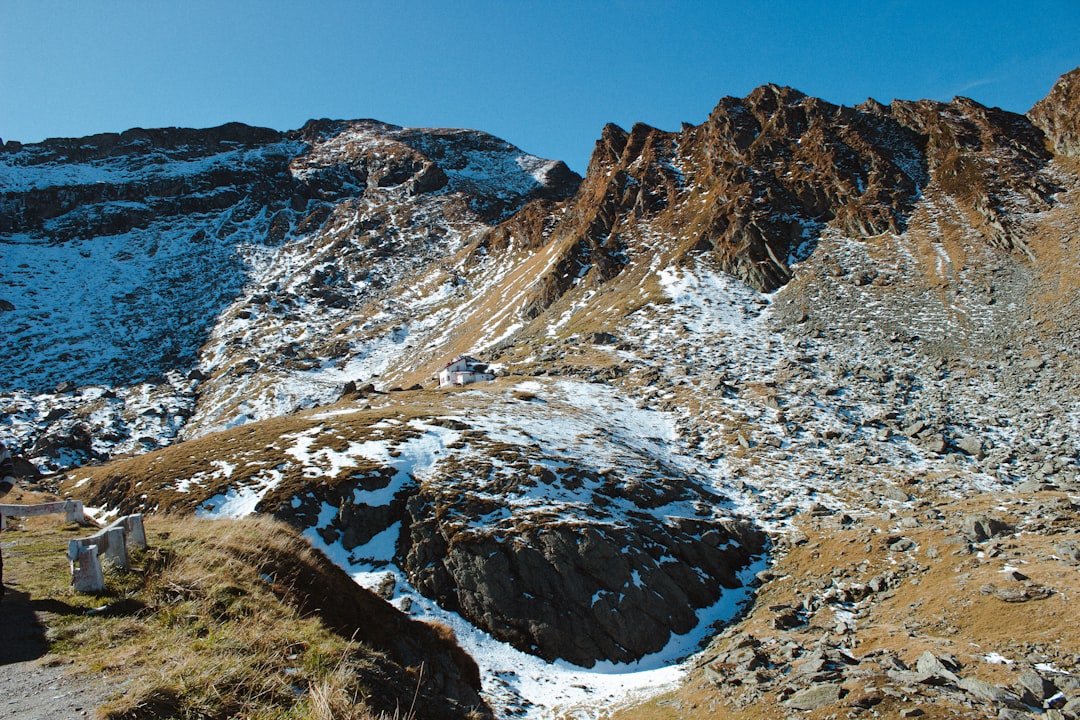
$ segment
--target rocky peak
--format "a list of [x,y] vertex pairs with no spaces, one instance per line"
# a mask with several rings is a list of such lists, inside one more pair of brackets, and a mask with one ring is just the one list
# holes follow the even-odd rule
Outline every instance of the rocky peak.
[[1035,104],[1027,115],[1036,126],[1044,132],[1054,152],[1061,155],[1074,156],[1080,155],[1080,67],[1061,76],[1047,97]]
[[561,245],[561,257],[536,284],[525,314],[533,318],[575,285],[591,286],[611,280],[639,254],[653,253],[657,236],[674,259],[706,254],[723,270],[758,290],[773,291],[790,280],[790,264],[807,256],[826,227],[853,238],[903,232],[918,200],[928,193],[951,197],[989,244],[1005,249],[1023,248],[1020,216],[1048,208],[1056,188],[1042,171],[1051,156],[1044,147],[1042,134],[1027,118],[963,98],[947,103],[925,101],[882,104],[871,100],[857,107],[837,106],[787,87],[764,85],[743,98],[724,97],[703,124],[668,133],[639,123],[628,131],[611,124],[603,129],[579,192],[557,221],[518,223],[504,235],[524,236],[523,246],[534,247],[549,240]]
[[769,85],[756,90],[743,99],[723,98],[705,123],[670,133],[638,123],[629,132],[611,124],[603,129],[581,188],[558,224],[548,231],[543,223],[532,223],[564,247],[561,259],[538,284],[527,314],[535,316],[575,284],[593,285],[612,279],[639,253],[651,253],[653,240],[642,246],[643,237],[663,237],[664,250],[677,258],[704,253],[714,258],[720,268],[759,290],[774,290],[789,280],[789,262],[805,254],[827,223],[858,236],[901,230],[927,176],[917,135],[888,116],[833,105],[788,88]]
[[315,185],[323,196],[360,195],[370,192],[377,199],[432,193],[462,193],[470,197],[470,209],[487,223],[505,219],[525,202],[542,197],[561,199],[573,194],[581,179],[562,162],[545,160],[529,155],[507,142],[483,132],[457,129],[425,129],[405,128],[373,120],[337,121],[323,119],[310,122],[294,134],[309,145],[309,151],[294,158],[290,165],[292,174],[306,183]]
[[1049,207],[1056,187],[1042,171],[1051,156],[1045,147],[1042,134],[1026,117],[995,108],[988,108],[968,98],[958,97],[948,103],[929,101],[908,102],[896,101],[888,107],[889,116],[919,136],[925,164],[932,179],[932,187],[950,197],[970,214],[973,225],[991,244],[1008,249],[1021,247],[1023,233],[1018,224],[1021,213],[1043,210]]

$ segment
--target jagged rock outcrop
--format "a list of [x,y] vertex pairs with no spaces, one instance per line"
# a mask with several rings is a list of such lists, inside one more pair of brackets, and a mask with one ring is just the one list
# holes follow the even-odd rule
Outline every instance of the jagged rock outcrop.
[[663,648],[674,634],[685,634],[697,625],[696,611],[716,602],[725,590],[742,587],[736,575],[764,545],[764,537],[745,522],[715,523],[685,521],[656,526],[645,520],[629,527],[607,527],[573,521],[526,525],[511,537],[480,532],[462,533],[438,521],[439,508],[419,498],[409,506],[414,520],[410,527],[411,548],[403,563],[417,587],[499,639],[549,660],[560,658],[589,668],[598,661],[631,662]]
[[991,244],[1008,249],[1023,249],[1022,214],[1049,209],[1053,195],[1058,189],[1042,170],[1051,157],[1044,145],[1042,134],[1026,117],[994,108],[988,108],[968,98],[959,97],[947,104],[930,101],[907,102],[895,101],[887,108],[888,115],[920,136],[926,165],[932,181],[928,190],[941,192],[970,213],[972,226]]
[[[742,587],[739,575],[765,547],[765,535],[747,521],[707,516],[690,517],[679,515],[683,503],[713,505],[723,502],[691,477],[656,475],[630,468],[603,473],[581,468],[546,469],[536,464],[511,477],[482,462],[459,468],[445,467],[439,476],[463,478],[455,482],[428,480],[408,502],[399,556],[401,565],[416,588],[492,634],[524,651],[589,667],[598,661],[631,662],[663,648],[673,634],[685,634],[697,625],[696,611],[716,603],[724,592]],[[565,495],[571,493],[587,512],[570,514],[557,504],[538,511],[515,508],[510,498],[526,495]]]
[[1031,121],[1044,132],[1054,152],[1061,155],[1076,157],[1080,154],[1080,67],[1061,76],[1048,95],[1042,100],[1035,104],[1027,114]]
[[769,85],[757,89],[744,98],[723,98],[703,124],[668,133],[639,123],[628,132],[612,124],[604,128],[579,192],[566,208],[555,208],[542,218],[537,207],[501,228],[492,242],[500,246],[536,247],[543,242],[562,244],[558,259],[538,282],[524,316],[535,317],[575,285],[597,286],[611,279],[636,258],[662,249],[676,259],[703,254],[714,257],[718,267],[761,291],[773,291],[790,280],[790,263],[805,258],[826,226],[853,238],[903,232],[917,199],[936,188],[970,211],[988,242],[1010,249],[1021,244],[1018,214],[1047,208],[1056,187],[1040,172],[1049,158],[1040,133],[1027,118],[959,97],[950,103],[898,101],[886,106],[871,100],[855,108],[834,105],[788,88]]

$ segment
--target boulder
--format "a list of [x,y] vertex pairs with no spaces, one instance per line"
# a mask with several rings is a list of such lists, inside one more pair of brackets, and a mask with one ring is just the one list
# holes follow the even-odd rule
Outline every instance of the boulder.
[[788,607],[778,611],[773,620],[773,625],[775,629],[782,630],[791,629],[805,623],[799,613],[793,608]]
[[998,706],[1019,710],[1024,710],[1028,708],[1017,695],[1006,689],[976,678],[963,678],[959,683],[959,687],[973,696]]
[[964,436],[953,441],[956,448],[968,455],[981,460],[985,457],[985,453],[982,441],[978,437],[972,436]]
[[885,695],[881,690],[871,687],[866,689],[854,691],[845,698],[844,704],[849,707],[869,709],[879,704],[884,701]]
[[901,537],[890,543],[889,550],[893,552],[904,552],[912,549],[915,547],[915,543],[908,538]]
[[22,457],[17,456],[13,456],[13,466],[16,477],[22,479],[37,480],[43,477],[43,475],[39,468],[31,462]]
[[1072,540],[1066,540],[1058,543],[1054,546],[1054,551],[1057,556],[1066,562],[1073,564],[1080,564],[1080,542]]
[[920,437],[921,443],[926,450],[939,455],[945,452],[947,445],[944,436],[939,433],[928,433]]
[[980,543],[993,538],[1011,534],[1013,530],[1011,526],[1004,522],[984,515],[970,515],[963,518],[962,523],[962,532],[971,542]]
[[931,684],[959,684],[960,678],[942,660],[929,651],[925,651],[919,656],[916,666],[916,671],[927,679],[923,682]]
[[1021,673],[1018,680],[1022,692],[1028,692],[1037,705],[1042,706],[1047,700],[1060,692],[1058,688],[1051,682],[1036,672],[1030,670]]
[[1061,715],[1069,720],[1077,720],[1080,716],[1080,697],[1076,697],[1069,700],[1060,710]]
[[797,692],[783,703],[791,709],[807,711],[815,710],[838,702],[841,698],[843,692],[841,686],[835,683],[821,683]]
[[911,500],[910,495],[900,488],[893,485],[886,485],[882,492],[882,496],[883,498],[897,502],[907,502]]
[[1003,602],[1018,603],[1046,599],[1052,595],[1053,591],[1046,587],[1035,583],[1028,582],[1023,585],[1012,585],[1004,587],[1000,587],[992,583],[984,585],[980,588],[980,593],[992,595]]

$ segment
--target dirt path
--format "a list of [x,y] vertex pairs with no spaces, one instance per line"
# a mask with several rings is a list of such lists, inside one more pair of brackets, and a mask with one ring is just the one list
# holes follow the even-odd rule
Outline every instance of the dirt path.
[[[20,589],[17,577],[9,570],[5,574],[7,591],[0,606],[0,720],[77,720],[94,716],[94,710],[109,691],[105,682],[73,674],[70,665],[62,664],[53,656],[49,656],[43,617],[48,617],[49,600],[36,600]],[[5,542],[5,555],[12,560],[13,549]]]

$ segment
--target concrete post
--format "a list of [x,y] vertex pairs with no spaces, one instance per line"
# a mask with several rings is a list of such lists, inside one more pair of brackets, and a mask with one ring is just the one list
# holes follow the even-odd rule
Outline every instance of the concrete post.
[[102,592],[105,588],[104,578],[101,564],[98,554],[98,547],[94,545],[80,546],[78,540],[72,540],[69,544],[68,556],[71,561],[72,584],[75,591],[81,593],[89,593]]

